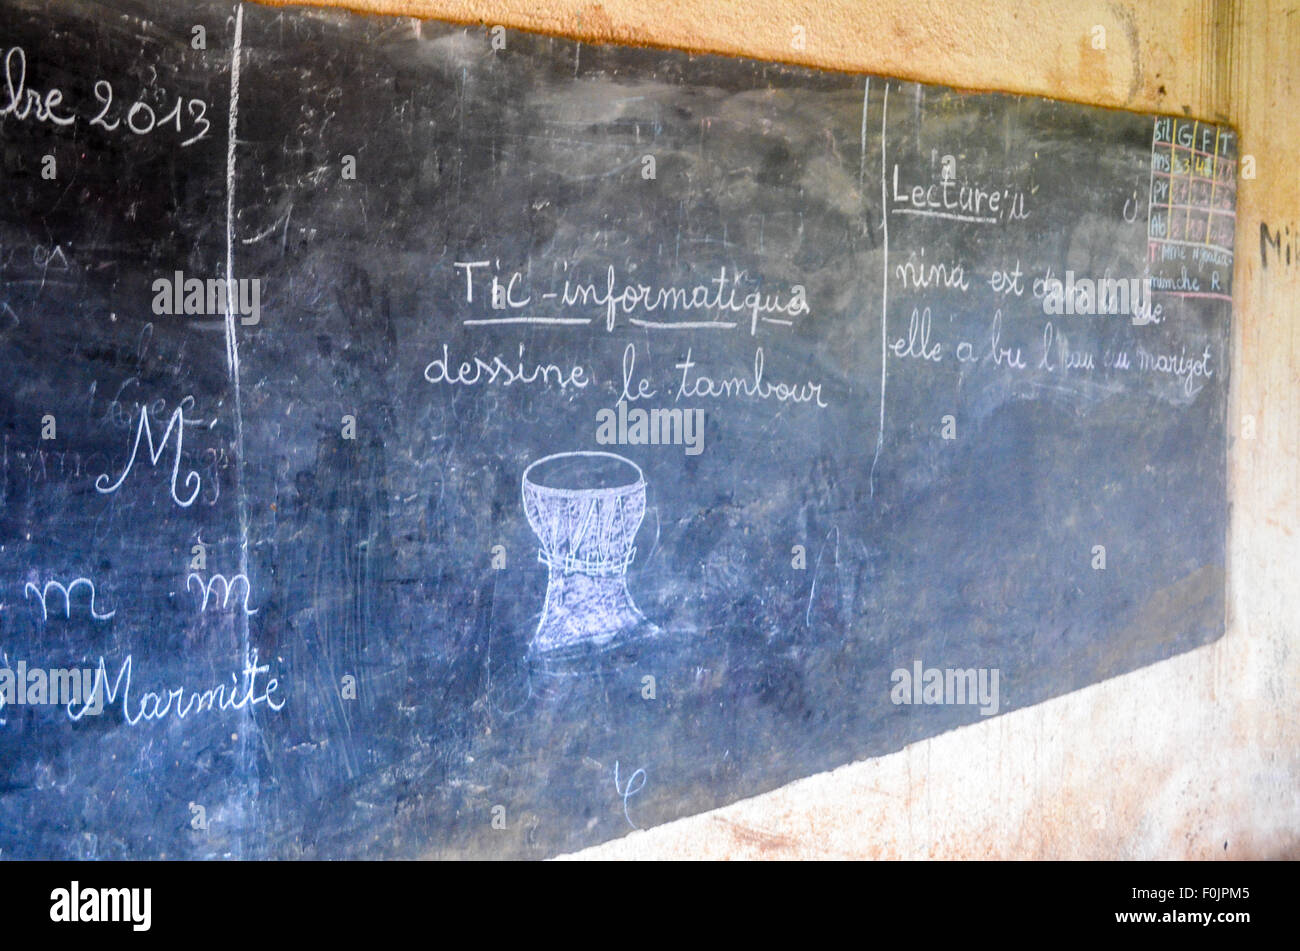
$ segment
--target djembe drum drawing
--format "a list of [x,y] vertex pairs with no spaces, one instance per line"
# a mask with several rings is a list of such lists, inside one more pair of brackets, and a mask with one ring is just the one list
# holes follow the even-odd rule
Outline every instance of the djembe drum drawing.
[[609,452],[577,451],[555,454],[531,463],[522,476],[522,499],[527,520],[540,542],[538,560],[548,567],[548,583],[542,615],[529,650],[547,656],[607,647],[652,635],[659,631],[639,610],[626,587],[626,573],[636,554],[634,542],[646,508],[646,484],[641,469],[628,459]]

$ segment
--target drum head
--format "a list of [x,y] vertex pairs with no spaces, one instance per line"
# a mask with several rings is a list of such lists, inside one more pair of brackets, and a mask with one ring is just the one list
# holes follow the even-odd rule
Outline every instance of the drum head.
[[546,457],[533,463],[524,472],[524,484],[544,490],[567,493],[591,491],[600,492],[634,488],[643,483],[642,472],[636,464],[621,456],[612,453],[594,452],[563,453]]

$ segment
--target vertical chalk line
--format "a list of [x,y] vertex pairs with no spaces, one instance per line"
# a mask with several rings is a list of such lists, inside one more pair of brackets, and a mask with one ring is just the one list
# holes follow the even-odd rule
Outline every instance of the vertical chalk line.
[[1153,119],[1153,126],[1150,163],[1148,198],[1148,219],[1147,224],[1148,258],[1149,262],[1154,260],[1154,250],[1151,245],[1151,216],[1154,200],[1154,170],[1158,132],[1160,117]]
[[[233,250],[234,212],[237,128],[242,48],[242,28],[243,6],[241,2],[236,8],[230,79],[230,94],[226,164],[226,309],[225,317],[228,371],[233,384],[237,504],[240,533],[239,570],[248,579],[248,521],[246,492],[243,477],[244,448],[240,383],[240,369],[235,317]],[[243,723],[239,732],[240,762],[246,766],[250,763],[251,704],[242,711]],[[251,642],[248,617],[245,613],[241,619],[241,649],[245,666],[251,663]],[[243,856],[242,835],[236,838],[237,857]]]
[[[233,264],[233,225],[234,211],[237,119],[242,48],[242,2],[237,6],[232,56],[226,175],[227,195],[226,235],[227,250],[226,273],[226,319],[228,367],[233,384],[236,463],[237,469],[241,551],[240,556],[240,571],[247,577],[248,519],[242,474],[242,465],[244,456],[239,354],[236,334],[234,293],[235,279]],[[244,620],[244,646],[245,660],[249,659],[247,619]]]
[[870,78],[865,79],[862,112],[859,180],[859,191],[861,192],[864,185],[866,151],[866,139],[868,115],[868,105],[870,89]]
[[887,376],[887,290],[889,277],[888,268],[888,210],[886,186],[886,157],[887,111],[889,84],[885,82],[882,105],[881,136],[881,185],[883,242],[884,256],[882,292],[881,333],[882,342],[881,349],[880,417],[877,443],[869,478],[869,496],[874,499],[874,474],[883,443],[883,436],[885,420],[885,399]]
[[226,164],[226,304],[226,340],[228,372],[234,382],[236,393],[239,385],[239,365],[234,316],[233,251],[233,209],[235,189],[236,139],[242,34],[242,2],[236,9],[235,31],[233,43]]

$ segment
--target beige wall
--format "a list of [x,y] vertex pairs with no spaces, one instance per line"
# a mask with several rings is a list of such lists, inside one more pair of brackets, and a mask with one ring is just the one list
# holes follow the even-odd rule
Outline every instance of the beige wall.
[[[723,809],[630,836],[583,853],[583,857],[1300,857],[1300,468],[1297,464],[1300,398],[1300,261],[1261,268],[1259,222],[1300,235],[1300,0],[1161,0],[1152,4],[1119,0],[913,0],[696,0],[320,0],[323,4],[523,28],[583,38],[740,54],[975,88],[1039,94],[1097,104],[1231,121],[1241,132],[1241,152],[1256,156],[1258,177],[1239,186],[1232,404],[1236,432],[1231,451],[1230,626],[1226,637],[1213,645],[1057,699],[912,745],[896,754],[843,767]],[[1106,50],[1092,49],[1092,27],[1106,28]],[[791,49],[794,25],[804,26],[806,49]]]

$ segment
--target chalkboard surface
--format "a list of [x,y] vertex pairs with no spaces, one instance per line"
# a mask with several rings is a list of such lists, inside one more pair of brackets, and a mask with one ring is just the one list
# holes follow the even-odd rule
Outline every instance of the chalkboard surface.
[[1079,688],[1217,639],[1225,629],[1226,427],[1236,142],[1232,130],[1196,122],[717,57],[588,45],[512,31],[239,4],[0,0],[0,146],[0,700],[0,857],[543,857],[571,851]]

